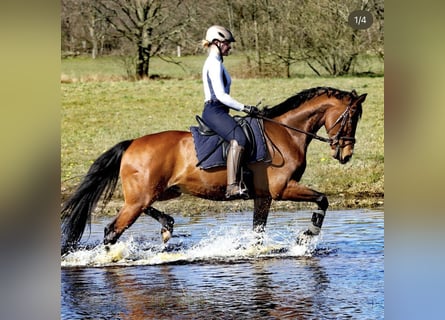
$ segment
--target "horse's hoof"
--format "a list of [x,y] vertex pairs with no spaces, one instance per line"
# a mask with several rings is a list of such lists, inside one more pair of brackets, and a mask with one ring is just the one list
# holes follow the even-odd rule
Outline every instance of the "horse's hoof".
[[161,234],[163,242],[164,243],[168,242],[171,238],[172,236],[171,232],[167,229],[166,228],[162,228],[161,230]]
[[302,232],[298,235],[297,240],[297,245],[302,246],[306,246],[310,244],[312,239],[313,239],[314,235],[310,230],[306,230],[305,232]]

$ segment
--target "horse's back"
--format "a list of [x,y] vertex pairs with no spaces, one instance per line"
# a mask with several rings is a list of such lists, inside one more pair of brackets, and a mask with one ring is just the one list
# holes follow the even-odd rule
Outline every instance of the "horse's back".
[[130,158],[136,158],[140,161],[146,158],[162,160],[169,155],[177,156],[176,154],[183,145],[192,143],[192,137],[190,132],[182,131],[166,131],[150,134],[136,138],[127,150],[123,160]]
[[161,173],[165,176],[172,175],[178,166],[185,165],[184,161],[197,161],[194,150],[192,137],[190,132],[182,131],[164,131],[143,136],[135,139],[126,151],[122,159],[121,170],[123,174],[128,174],[138,172],[157,172]]
[[169,145],[169,146],[185,139],[191,139],[191,133],[187,131],[169,130],[170,131],[165,131],[154,133],[139,137],[133,141],[132,148],[153,148],[158,149],[163,147],[161,146]]

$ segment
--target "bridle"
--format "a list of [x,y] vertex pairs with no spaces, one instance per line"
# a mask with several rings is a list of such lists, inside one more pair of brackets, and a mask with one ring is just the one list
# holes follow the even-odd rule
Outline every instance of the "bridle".
[[[350,120],[350,115],[351,105],[348,105],[345,110],[334,123],[327,131],[328,134],[338,123],[340,123],[340,127],[336,134],[331,140],[330,145],[333,146],[339,146],[339,141],[342,140],[350,141],[355,144],[355,138],[353,137],[345,136],[341,136],[341,134],[348,120]],[[341,147],[344,147],[348,144],[346,144]]]
[[[341,134],[348,120],[350,120],[350,113],[351,105],[348,105],[345,110],[334,123],[327,131],[328,134],[338,123],[340,123],[340,127],[339,129],[333,138],[331,138],[330,146],[335,148],[335,156],[333,156],[337,159],[338,158],[340,153],[340,149],[342,149],[348,145],[353,144],[356,142],[355,137],[345,136],[341,136]],[[349,143],[347,142],[340,145],[340,140],[347,141],[349,141]]]
[[[343,130],[348,120],[350,120],[350,115],[351,105],[348,105],[345,110],[338,118],[334,123],[327,131],[328,134],[336,125],[340,123],[340,127],[336,134],[333,138],[328,138],[320,136],[314,133],[290,126],[283,123],[264,116],[263,117],[260,113],[257,117],[262,119],[279,125],[291,130],[299,132],[307,135],[313,138],[323,142],[329,143],[331,147],[336,147],[336,152],[338,153],[340,149],[345,147],[350,144],[356,141],[354,137],[346,136],[341,136]],[[350,141],[351,143],[347,144],[340,145],[340,140]]]

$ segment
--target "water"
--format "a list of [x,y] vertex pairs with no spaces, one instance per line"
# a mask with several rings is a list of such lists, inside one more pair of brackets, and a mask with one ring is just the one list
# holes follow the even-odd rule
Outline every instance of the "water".
[[384,319],[384,212],[365,210],[348,210],[344,211],[329,211],[325,220],[321,236],[306,246],[298,246],[295,242],[297,234],[306,228],[312,212],[300,211],[296,213],[276,212],[270,213],[267,230],[261,246],[256,245],[257,237],[251,230],[252,213],[232,213],[191,217],[175,216],[175,236],[166,247],[160,243],[160,225],[149,217],[141,216],[135,224],[125,232],[118,243],[106,251],[101,244],[103,229],[110,219],[94,221],[90,233],[86,232],[83,242],[85,249],[74,252],[62,259],[61,285],[61,319]]

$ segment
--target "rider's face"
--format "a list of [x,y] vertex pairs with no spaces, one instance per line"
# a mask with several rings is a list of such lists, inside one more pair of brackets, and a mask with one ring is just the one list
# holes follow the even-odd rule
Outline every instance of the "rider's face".
[[228,56],[229,52],[231,49],[231,47],[230,42],[226,41],[222,41],[224,42],[220,42],[220,46],[221,54],[224,56]]

